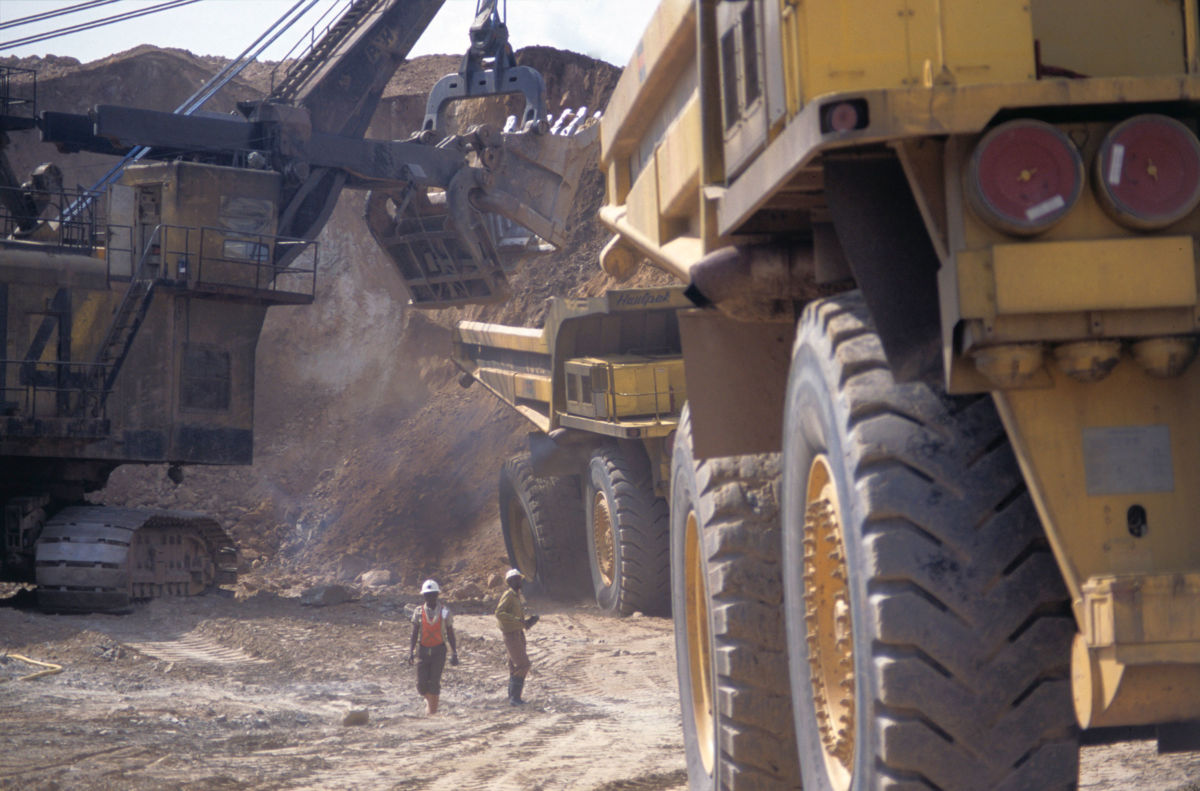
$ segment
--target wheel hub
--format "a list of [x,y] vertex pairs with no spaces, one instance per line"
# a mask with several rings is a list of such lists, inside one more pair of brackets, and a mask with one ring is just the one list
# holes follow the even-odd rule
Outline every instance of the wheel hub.
[[596,492],[593,503],[593,541],[598,570],[605,586],[611,586],[615,578],[616,558],[611,514],[607,498],[603,492]]
[[694,512],[689,512],[686,521],[684,543],[684,599],[688,665],[693,718],[698,749],[706,774],[712,775],[715,755],[715,724],[712,664],[709,650],[710,642],[707,588],[705,582],[706,571],[702,540]]
[[855,748],[855,680],[850,596],[839,501],[827,459],[819,455],[813,462],[808,479],[803,537],[806,640],[808,649],[810,677],[818,727],[828,775],[835,791],[846,791],[850,786]]

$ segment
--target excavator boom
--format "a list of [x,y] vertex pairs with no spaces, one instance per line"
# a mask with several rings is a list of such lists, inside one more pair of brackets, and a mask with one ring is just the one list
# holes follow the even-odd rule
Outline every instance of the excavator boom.
[[[351,0],[340,17],[288,69],[266,100],[242,103],[234,115],[170,113],[102,104],[88,113],[37,112],[6,90],[25,81],[0,79],[0,280],[0,533],[0,579],[37,583],[43,605],[58,610],[120,610],[134,598],[197,593],[231,579],[235,567],[230,536],[204,516],[77,506],[85,494],[103,488],[114,468],[126,463],[167,464],[173,481],[188,464],[249,464],[253,454],[255,347],[269,306],[312,302],[318,268],[315,242],[343,188],[370,189],[367,224],[400,270],[416,306],[490,301],[507,295],[506,279],[485,213],[499,214],[558,245],[567,238],[566,218],[583,165],[597,157],[597,123],[576,111],[570,124],[552,125],[545,116],[541,74],[516,64],[494,7],[476,20],[471,54],[429,104],[436,116],[457,98],[522,93],[527,106],[508,128],[477,126],[452,135],[430,124],[406,140],[363,139],[386,86],[444,0]],[[48,164],[20,184],[4,160],[5,134],[36,128],[63,152],[87,151],[136,158],[104,194],[63,198],[61,171]],[[483,77],[485,86],[458,94],[448,86],[464,77]]]

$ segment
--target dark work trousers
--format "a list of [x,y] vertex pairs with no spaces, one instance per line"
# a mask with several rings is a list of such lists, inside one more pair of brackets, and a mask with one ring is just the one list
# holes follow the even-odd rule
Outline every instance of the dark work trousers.
[[432,694],[436,695],[440,694],[440,683],[447,656],[447,646],[443,643],[434,647],[418,646],[417,673],[417,690],[420,695]]

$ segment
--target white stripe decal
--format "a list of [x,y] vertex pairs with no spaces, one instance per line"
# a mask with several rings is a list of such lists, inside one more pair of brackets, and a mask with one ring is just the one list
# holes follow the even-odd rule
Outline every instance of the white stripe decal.
[[1121,174],[1125,149],[1123,145],[1119,144],[1114,144],[1111,149],[1112,157],[1109,167],[1107,179],[1110,185],[1116,186],[1120,184],[1121,180]]
[[1060,195],[1056,195],[1046,200],[1029,208],[1024,212],[1028,221],[1035,221],[1046,215],[1066,206],[1064,198]]

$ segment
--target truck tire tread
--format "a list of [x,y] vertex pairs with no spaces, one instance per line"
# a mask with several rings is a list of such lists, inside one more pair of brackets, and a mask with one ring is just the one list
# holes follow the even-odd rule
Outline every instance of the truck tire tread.
[[695,472],[694,508],[702,531],[711,617],[711,636],[716,688],[717,787],[729,791],[775,791],[799,788],[799,769],[796,759],[783,622],[778,495],[779,453],[706,459],[696,464],[690,447],[691,411],[684,408],[675,448],[675,464],[691,464]]
[[[871,645],[854,647],[872,652],[876,761],[884,787],[903,787],[911,781],[941,789],[1073,788],[1078,754],[1069,681],[1069,647],[1075,628],[1062,580],[990,397],[951,398],[922,383],[894,383],[861,296],[849,293],[808,306],[796,343],[814,343],[815,359],[824,359],[835,400],[841,402],[851,487],[862,507],[842,505],[859,516],[845,521],[848,549],[866,580],[867,610],[853,614],[870,622]],[[1027,786],[1033,765],[1038,767],[1038,780]]]

